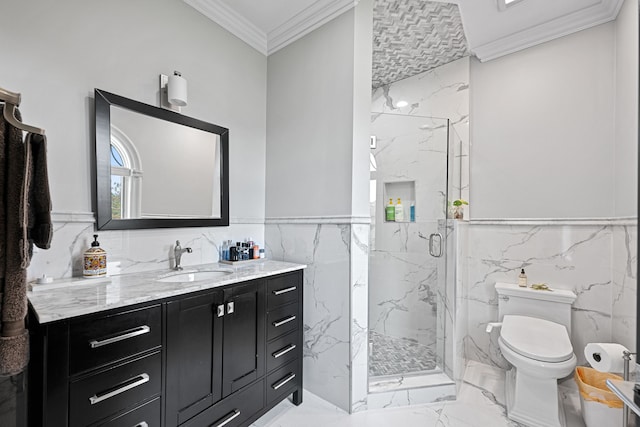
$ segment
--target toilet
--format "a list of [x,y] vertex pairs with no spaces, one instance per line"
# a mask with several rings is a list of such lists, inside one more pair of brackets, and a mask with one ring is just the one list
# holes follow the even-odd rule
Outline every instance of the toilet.
[[499,347],[504,357],[512,366],[506,375],[506,393],[507,413],[509,418],[530,427],[566,427],[563,405],[558,397],[557,380],[572,374],[577,360],[570,340],[571,328],[571,307],[576,298],[574,292],[563,290],[547,291],[521,287],[515,284],[496,283],[495,288],[498,295],[499,317],[502,324],[494,324],[500,327]]

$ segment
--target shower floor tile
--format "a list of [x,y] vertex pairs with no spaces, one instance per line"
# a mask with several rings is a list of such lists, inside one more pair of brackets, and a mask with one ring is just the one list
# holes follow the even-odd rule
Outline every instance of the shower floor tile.
[[421,344],[412,339],[392,337],[370,331],[370,344],[369,373],[369,377],[389,376],[429,371],[437,369],[436,362],[435,342],[432,346]]

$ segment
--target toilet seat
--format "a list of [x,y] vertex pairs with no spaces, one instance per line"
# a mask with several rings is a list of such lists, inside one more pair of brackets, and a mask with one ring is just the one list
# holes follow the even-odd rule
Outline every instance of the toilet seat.
[[555,363],[567,361],[574,357],[573,350],[566,328],[562,325],[549,321],[533,317],[513,315],[505,315],[502,322],[501,334],[502,343],[511,350],[525,357],[539,361]]

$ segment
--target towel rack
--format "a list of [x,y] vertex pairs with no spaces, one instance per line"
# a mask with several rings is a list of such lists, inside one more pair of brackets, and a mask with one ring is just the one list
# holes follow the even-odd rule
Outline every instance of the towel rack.
[[15,127],[24,131],[41,135],[45,133],[44,129],[39,128],[27,125],[18,120],[16,116],[16,108],[20,105],[21,99],[21,93],[15,93],[0,87],[0,101],[5,102],[4,111],[4,117],[6,121]]

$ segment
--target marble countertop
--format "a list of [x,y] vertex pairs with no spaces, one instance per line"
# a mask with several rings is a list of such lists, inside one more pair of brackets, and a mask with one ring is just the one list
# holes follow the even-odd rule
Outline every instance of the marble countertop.
[[[219,263],[185,267],[183,271],[175,271],[168,269],[118,275],[102,279],[71,279],[59,280],[50,285],[34,285],[34,289],[27,294],[30,303],[40,323],[43,324],[74,317],[185,294],[279,274],[304,269],[307,265],[268,260],[263,261],[254,261],[246,265],[233,266]],[[212,270],[225,270],[231,272],[224,276],[200,281],[184,282],[162,282],[157,279],[174,274]]]

